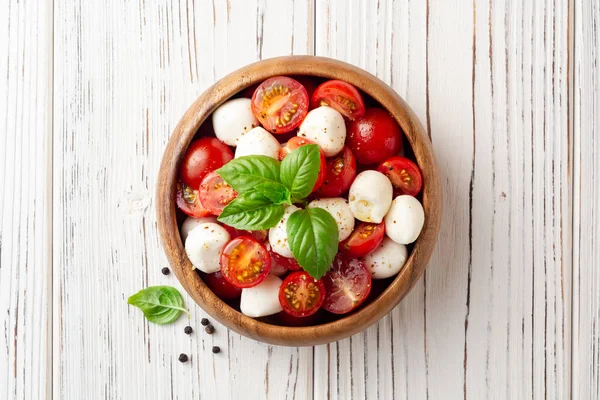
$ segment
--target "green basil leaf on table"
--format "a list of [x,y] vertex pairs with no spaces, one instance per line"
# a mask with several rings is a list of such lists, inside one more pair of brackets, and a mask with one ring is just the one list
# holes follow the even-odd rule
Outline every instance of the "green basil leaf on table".
[[338,250],[338,240],[339,236],[338,229],[335,219],[325,210],[318,208],[308,208],[303,210],[299,210],[293,213],[289,218],[286,227],[289,245],[294,256],[298,262],[309,275],[316,279],[320,279],[329,269],[333,261]]
[[320,166],[320,150],[318,145],[311,144],[299,147],[286,156],[281,163],[280,170],[280,181],[290,190],[292,199],[298,200],[306,198],[312,191],[318,177]]
[[273,204],[291,204],[290,191],[286,187],[281,184],[270,182],[262,182],[256,186],[255,191],[259,192],[272,201]]
[[217,220],[221,222],[240,230],[263,230],[268,229],[276,225],[283,216],[285,206],[282,204],[275,204],[267,197],[263,194],[257,191],[250,191],[241,194],[224,208]]
[[231,187],[239,193],[243,193],[253,190],[258,184],[266,182],[279,184],[280,168],[280,162],[270,157],[259,155],[253,155],[237,158],[232,160],[217,170],[216,171]]
[[148,321],[159,324],[169,324],[176,321],[183,312],[189,314],[188,310],[185,307],[183,297],[176,288],[168,286],[153,286],[141,290],[128,298],[128,304],[135,306],[141,309]]

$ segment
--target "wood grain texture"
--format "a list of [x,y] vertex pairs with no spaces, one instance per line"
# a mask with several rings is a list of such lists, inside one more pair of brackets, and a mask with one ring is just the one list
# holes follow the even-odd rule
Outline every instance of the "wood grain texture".
[[[222,398],[308,398],[312,390],[312,350],[267,346],[231,333],[217,323],[215,335],[204,334],[199,322],[204,313],[186,296],[186,302],[192,313],[191,322],[182,317],[174,326],[148,325],[139,311],[126,305],[126,297],[149,285],[168,284],[181,288],[172,274],[166,278],[159,273],[166,261],[158,241],[153,200],[157,171],[169,134],[190,103],[208,86],[231,70],[263,57],[309,52],[312,41],[311,3],[302,0],[270,2],[233,0],[223,1],[81,1],[73,3],[55,2],[54,172],[55,176],[54,203],[54,394],[54,398],[109,398],[113,399]],[[186,365],[177,362],[178,353],[187,353],[192,359]],[[189,337],[183,333],[183,327],[190,322],[196,332]],[[210,350],[213,345],[221,346],[223,352],[214,356]]]
[[573,203],[574,221],[573,232],[574,238],[573,333],[573,398],[592,399],[600,397],[600,217],[599,209],[600,199],[600,67],[600,3],[591,1],[579,0],[574,3],[575,13],[575,21],[574,94],[574,199]]
[[0,2],[0,241],[0,399],[42,399],[50,391],[51,333],[50,283],[51,269],[51,208],[52,178],[51,174],[52,146],[52,9],[50,1],[28,2],[10,0]]
[[570,390],[571,222],[569,210],[570,186],[570,140],[568,125],[568,34],[569,10],[567,2],[476,1],[470,2],[380,0],[376,2],[353,2],[351,6],[337,1],[319,2],[316,11],[316,53],[349,61],[379,75],[408,100],[429,130],[443,175],[445,199],[441,238],[424,280],[396,310],[376,327],[345,341],[315,349],[315,397],[418,398],[567,398]]

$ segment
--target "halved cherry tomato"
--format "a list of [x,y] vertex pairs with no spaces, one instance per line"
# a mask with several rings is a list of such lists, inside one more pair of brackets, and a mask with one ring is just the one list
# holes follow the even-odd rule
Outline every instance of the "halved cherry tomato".
[[242,289],[235,286],[230,283],[226,280],[221,272],[217,272],[209,274],[202,274],[203,280],[208,287],[220,298],[224,300],[229,300],[237,298],[241,296]]
[[297,76],[293,76],[291,77],[299,82],[307,90],[308,99],[311,99],[313,94],[319,85],[322,80],[313,76],[299,75]]
[[403,194],[415,196],[419,193],[422,187],[422,176],[419,167],[409,159],[401,156],[396,156],[388,159],[378,166],[377,170],[387,176],[390,180],[393,186],[398,189]]
[[321,197],[336,197],[347,191],[350,187],[356,176],[356,161],[352,152],[348,147],[344,147],[340,153],[334,157],[327,160],[326,175],[323,184],[315,194]]
[[233,154],[230,148],[216,138],[201,138],[191,143],[187,150],[183,160],[179,171],[182,182],[193,188],[199,188],[203,178],[209,173],[219,168],[233,159]]
[[200,186],[199,195],[201,203],[208,211],[214,215],[219,216],[223,210],[231,201],[237,197],[238,193],[229,185],[215,172],[211,172],[205,176]]
[[304,317],[299,317],[293,316],[284,311],[277,314],[277,318],[282,325],[287,326],[291,326],[295,327],[315,325],[317,322],[321,314],[320,309],[316,312],[308,316]]
[[323,83],[317,88],[311,98],[311,108],[315,108],[321,106],[330,106],[339,112],[345,117],[350,120],[354,120],[363,116],[365,112],[365,106],[360,92],[353,86],[346,82],[338,80],[331,80]]
[[324,309],[335,314],[345,314],[355,309],[366,300],[371,289],[372,281],[371,275],[365,264],[362,260],[355,258],[348,258],[338,253],[330,269],[323,279],[326,289],[327,295],[323,304]]
[[223,224],[223,228],[229,233],[231,240],[240,236],[252,236],[261,243],[265,241],[269,232],[264,230],[251,231],[243,230],[239,230],[235,228],[228,225]]
[[293,271],[301,270],[303,268],[299,264],[295,258],[291,258],[285,257],[269,249],[269,255],[270,253],[272,263],[276,263],[278,265],[288,270]]
[[280,288],[279,295],[279,300],[284,311],[295,317],[306,317],[317,312],[323,303],[326,293],[324,283],[320,280],[316,280],[310,276],[306,271],[299,271],[291,274],[284,280]]
[[375,250],[380,245],[383,240],[385,231],[385,226],[383,222],[379,224],[369,223],[364,222],[355,228],[351,235],[347,239],[340,243],[339,248],[341,252],[351,257],[363,257]]
[[269,255],[264,245],[251,236],[240,236],[232,240],[226,244],[221,253],[220,262],[221,271],[226,280],[235,286],[241,288],[247,288],[255,286],[262,282],[270,272],[271,260]]
[[199,190],[193,190],[188,186],[181,182],[177,182],[177,186],[176,199],[176,203],[179,209],[189,216],[196,217],[205,217],[211,214],[208,210],[204,208],[200,201],[199,196]]
[[364,164],[380,163],[390,157],[398,154],[402,146],[402,132],[398,124],[388,111],[378,108],[368,108],[362,117],[350,122],[347,127],[347,131],[348,135],[347,140],[348,145],[352,150],[358,162]]
[[[290,153],[294,150],[304,145],[311,144],[315,144],[314,142],[306,138],[295,136],[288,141],[279,151],[279,159],[282,160]],[[319,189],[322,185],[325,179],[326,173],[326,157],[324,151],[320,148],[320,157],[321,161],[320,165],[319,174],[316,181],[312,191],[314,192]]]
[[266,130],[276,134],[285,133],[290,131],[297,127],[302,122],[308,111],[308,96],[305,88],[297,81],[288,77],[281,76],[277,76],[265,80],[255,91],[252,98],[252,109],[253,113]]

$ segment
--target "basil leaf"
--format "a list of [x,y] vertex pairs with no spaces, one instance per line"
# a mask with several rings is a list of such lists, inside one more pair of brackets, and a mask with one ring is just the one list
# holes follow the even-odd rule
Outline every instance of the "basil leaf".
[[169,286],[154,286],[141,290],[128,298],[128,304],[135,306],[141,309],[148,321],[159,324],[169,324],[176,321],[182,312],[189,313],[185,307],[183,297],[177,289]]
[[264,182],[255,186],[255,191],[259,192],[269,199],[274,204],[291,204],[290,191],[284,186],[280,184],[269,182]]
[[280,162],[270,157],[259,155],[253,155],[251,156],[245,156],[232,160],[217,170],[216,171],[231,187],[239,193],[250,191],[254,189],[256,185],[264,182],[275,183],[279,183],[280,167]]
[[280,204],[275,204],[267,197],[263,194],[257,191],[250,191],[240,195],[226,206],[218,218],[219,221],[240,230],[263,230],[268,229],[276,225],[282,219],[284,212],[284,205]]
[[291,251],[298,262],[303,268],[307,272],[315,279],[320,279],[329,269],[333,261],[338,250],[338,240],[339,236],[338,229],[335,219],[325,210],[318,208],[306,208],[308,209],[295,211],[289,218],[286,226],[286,230]]
[[311,193],[317,180],[320,167],[320,150],[318,145],[311,144],[302,146],[288,154],[281,163],[280,172],[280,180],[290,191],[293,199],[304,199]]

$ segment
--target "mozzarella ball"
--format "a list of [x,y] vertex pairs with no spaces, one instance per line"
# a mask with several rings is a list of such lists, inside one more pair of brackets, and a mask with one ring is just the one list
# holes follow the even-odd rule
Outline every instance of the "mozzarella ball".
[[414,242],[418,237],[422,229],[424,222],[424,211],[422,205],[415,197],[407,195],[402,195],[395,198],[385,218],[385,231],[388,237],[400,244],[408,244]]
[[355,220],[347,201],[342,198],[325,198],[312,201],[308,205],[309,208],[320,208],[329,212],[335,220],[338,227],[339,239],[340,242],[350,236],[354,228]]
[[318,144],[328,157],[334,156],[342,150],[346,139],[346,128],[344,118],[339,112],[332,108],[327,106],[322,106],[309,112],[300,126],[298,136],[306,138],[311,140]]
[[213,112],[212,117],[213,129],[217,138],[228,145],[232,146],[236,146],[239,139],[243,134],[249,131],[260,124],[254,116],[251,109],[251,100],[246,98],[238,98],[226,102],[219,107]]
[[379,247],[364,257],[364,262],[371,273],[373,279],[384,279],[398,274],[404,265],[408,255],[407,248],[404,244],[399,244],[387,237],[385,237]]
[[379,172],[372,170],[367,170],[357,175],[349,190],[349,204],[353,214],[360,221],[375,223],[381,223],[384,217],[388,211],[392,202],[393,194],[393,190],[391,182],[386,176]]
[[277,263],[272,259],[270,273],[271,275],[280,276],[284,275],[288,270],[288,269],[281,265]]
[[278,140],[270,133],[261,127],[256,127],[243,135],[239,138],[235,154],[235,158],[252,155],[262,155],[277,159],[278,157],[281,146]]
[[289,216],[299,209],[299,208],[293,205],[289,205],[291,206],[286,207],[284,214],[281,220],[273,227],[269,231],[269,241],[271,248],[271,250],[284,257],[291,258],[294,256],[289,246],[286,227]]
[[211,222],[216,223],[218,219],[214,216],[209,216],[205,217],[187,217],[184,221],[181,227],[180,232],[182,239],[184,243],[190,231],[197,226],[203,223]]
[[243,289],[241,294],[240,307],[241,312],[246,315],[252,317],[261,317],[275,314],[283,310],[279,301],[279,289],[282,284],[282,280],[276,276],[272,275],[268,275],[265,280],[256,286]]
[[194,267],[205,273],[213,273],[220,270],[220,255],[223,248],[230,239],[229,233],[219,224],[209,222],[203,223],[197,226],[190,231],[185,241],[185,250],[188,257]]

